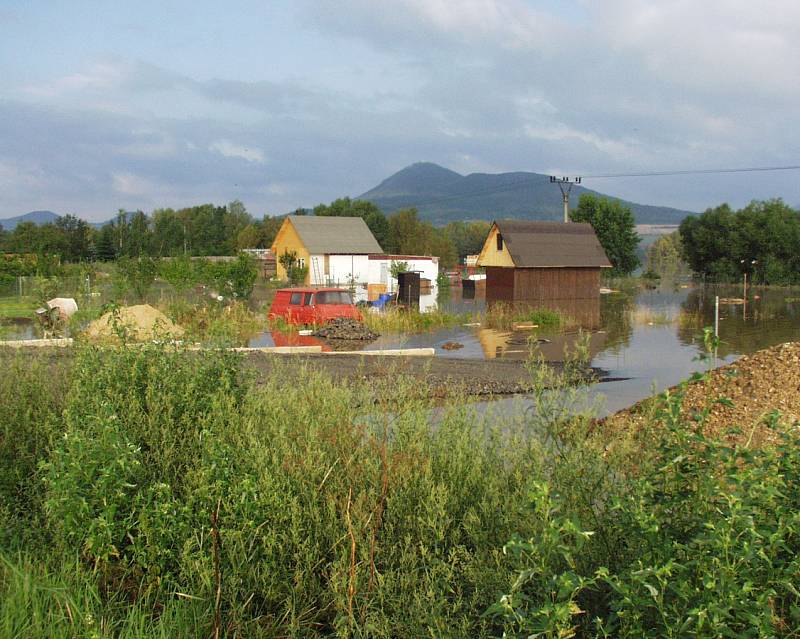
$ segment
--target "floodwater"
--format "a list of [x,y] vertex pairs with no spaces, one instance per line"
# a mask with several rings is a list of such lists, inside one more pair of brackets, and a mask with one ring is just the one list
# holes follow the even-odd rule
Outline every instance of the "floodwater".
[[[580,332],[576,329],[565,332],[551,330],[503,331],[467,326],[409,335],[385,335],[360,347],[372,350],[402,348],[433,347],[437,357],[478,359],[509,358],[524,360],[534,354],[549,361],[563,361],[565,350],[574,350],[580,339],[585,340],[592,366],[603,371],[603,380],[589,390],[601,414],[606,414],[629,406],[669,387],[708,367],[708,363],[699,359],[704,355],[703,328],[714,324],[715,297],[720,296],[719,333],[720,343],[714,364],[721,365],[732,362],[741,356],[783,342],[800,340],[800,288],[750,288],[746,305],[742,303],[742,288],[734,286],[696,286],[685,283],[666,283],[652,290],[642,288],[600,295],[599,300],[587,303],[587,309],[573,308],[573,313],[588,319]],[[274,337],[266,333],[251,341],[251,345],[297,344],[329,346],[315,337]],[[481,312],[484,308],[483,297],[463,301],[455,288],[452,298],[442,304],[443,309],[458,312]],[[442,347],[451,341],[461,344],[461,348],[449,350]]]
[[[592,302],[570,302],[564,313],[580,319],[591,365],[603,371],[603,380],[591,388],[591,394],[603,402],[602,414],[619,410],[674,385],[708,366],[697,359],[705,352],[702,336],[704,327],[714,325],[714,296],[720,296],[719,336],[721,341],[717,354],[716,365],[728,363],[745,354],[787,341],[800,341],[800,288],[749,288],[747,303],[742,303],[742,286],[701,286],[666,283],[653,291],[642,288],[604,294]],[[577,330],[562,332],[552,330],[500,331],[466,325],[460,327],[410,335],[385,335],[370,343],[349,345],[347,349],[366,348],[373,350],[400,348],[433,347],[437,357],[480,359],[504,358],[527,359],[532,353],[551,361],[563,361],[565,349],[574,349],[580,338]],[[440,303],[443,310],[476,314],[485,310],[483,292],[479,286],[474,299],[462,299],[460,288],[454,288],[449,299]],[[253,346],[325,344],[317,338],[266,332],[256,336],[248,343]],[[5,340],[33,337],[34,328],[30,322],[2,327]],[[453,351],[443,348],[449,341],[463,345]]]

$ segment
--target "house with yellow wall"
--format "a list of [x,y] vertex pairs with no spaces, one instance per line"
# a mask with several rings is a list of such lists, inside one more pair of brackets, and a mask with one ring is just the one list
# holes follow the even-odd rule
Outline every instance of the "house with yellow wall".
[[281,256],[287,252],[296,252],[299,267],[308,266],[308,271],[304,283],[312,286],[335,285],[367,285],[369,273],[369,256],[383,253],[382,249],[362,218],[358,217],[299,216],[291,215],[286,217],[274,240],[271,249],[277,261],[277,278],[288,281],[287,271],[281,263]]
[[477,261],[477,265],[486,269],[486,302],[540,302],[544,300],[599,300],[600,271],[612,266],[590,224],[519,220],[498,220],[493,223]]

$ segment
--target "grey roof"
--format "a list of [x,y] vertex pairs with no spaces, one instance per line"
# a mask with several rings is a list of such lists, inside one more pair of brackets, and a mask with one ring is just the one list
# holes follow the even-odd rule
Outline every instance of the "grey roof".
[[516,267],[592,267],[607,268],[611,265],[591,225],[587,223],[571,223],[510,220],[495,221]]
[[374,254],[383,252],[381,248],[363,219],[359,217],[309,216],[300,216],[290,215],[288,217],[299,235],[303,243],[310,254]]

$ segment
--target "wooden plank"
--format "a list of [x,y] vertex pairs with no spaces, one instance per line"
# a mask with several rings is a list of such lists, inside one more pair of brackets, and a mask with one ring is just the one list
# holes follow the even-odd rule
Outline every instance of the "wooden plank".
[[74,343],[72,338],[59,338],[55,339],[38,339],[16,340],[0,341],[0,347],[10,347],[14,348],[31,347],[65,347],[70,346]]
[[376,356],[417,356],[429,357],[435,355],[435,348],[408,348],[406,349],[393,349],[375,350],[353,351],[329,351],[323,352],[323,355],[333,356],[338,355],[353,355]]

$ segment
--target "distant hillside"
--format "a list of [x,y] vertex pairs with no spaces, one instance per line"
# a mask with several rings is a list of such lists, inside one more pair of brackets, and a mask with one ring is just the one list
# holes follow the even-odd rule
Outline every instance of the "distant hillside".
[[18,216],[4,219],[0,219],[0,225],[6,230],[12,230],[19,224],[25,222],[32,222],[36,224],[44,224],[54,222],[59,216],[54,212],[47,210],[41,210],[39,211],[34,211]]
[[[55,222],[61,216],[48,210],[42,211],[35,211],[19,216],[4,219],[0,219],[0,225],[4,230],[11,231],[20,223],[25,222],[32,222],[38,225]],[[104,221],[98,222],[86,222],[91,226],[98,229],[107,224],[117,220],[117,216]],[[135,212],[126,212],[126,217],[129,222]]]
[[[563,216],[563,204],[558,186],[549,182],[549,176],[526,172],[494,174],[473,173],[465,176],[433,163],[415,163],[394,174],[357,198],[372,201],[387,214],[402,208],[417,207],[422,218],[437,224],[443,224],[456,220],[517,218],[551,220],[560,220]],[[632,209],[638,224],[677,224],[692,212],[666,207],[646,205],[620,200]],[[581,194],[590,193],[605,197],[613,197],[575,185],[572,190],[571,203],[575,207]]]

